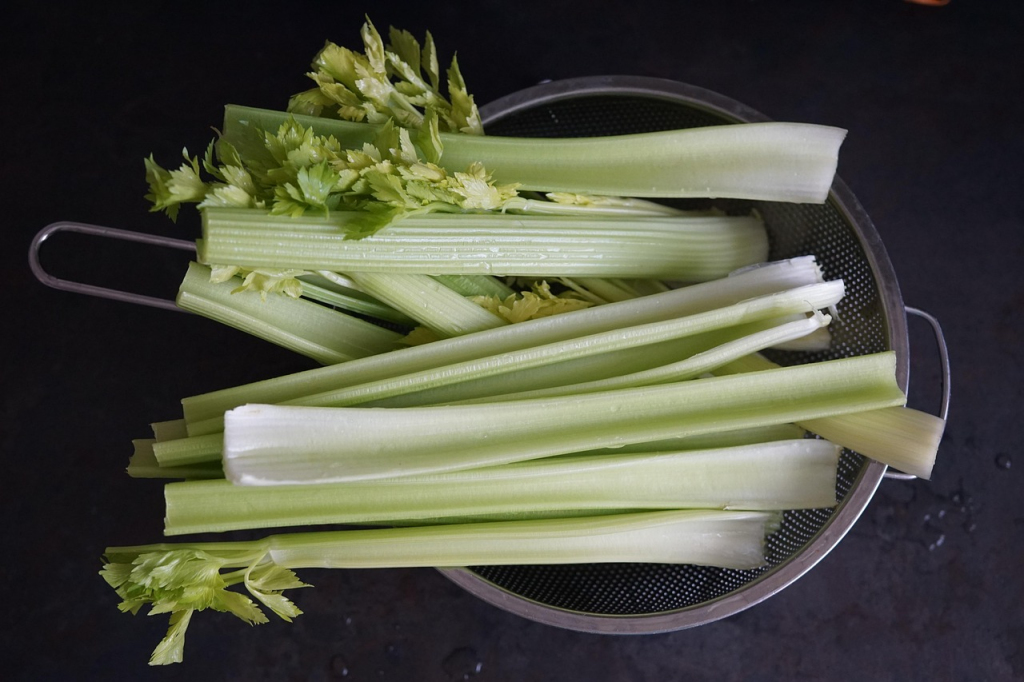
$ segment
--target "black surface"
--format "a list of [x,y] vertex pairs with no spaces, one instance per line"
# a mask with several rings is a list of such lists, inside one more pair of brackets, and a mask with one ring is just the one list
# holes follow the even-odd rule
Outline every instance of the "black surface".
[[[1024,515],[1021,442],[1024,223],[1022,99],[1024,9],[1019,3],[954,0],[946,7],[926,7],[898,0],[833,3],[722,0],[696,3],[627,3],[616,9],[522,2],[367,6],[291,3],[268,7],[216,3],[199,10],[172,3],[136,3],[118,8],[35,4],[5,11],[0,43],[4,152],[0,157],[6,234],[0,446],[6,464],[2,485],[4,622],[0,653],[4,679],[493,680],[1007,680],[1024,678]],[[847,538],[803,579],[762,604],[731,618],[698,629],[641,637],[611,637],[567,632],[521,619],[471,597],[432,570],[306,572],[315,588],[295,595],[305,616],[252,629],[227,615],[201,614],[190,627],[185,665],[148,669],[145,660],[166,627],[164,619],[119,614],[115,596],[96,574],[104,546],[155,541],[161,532],[160,486],[123,476],[132,438],[145,437],[149,421],[174,417],[180,397],[310,366],[287,353],[199,318],[50,290],[35,282],[25,261],[30,237],[50,221],[72,220],[192,238],[195,218],[185,212],[177,226],[147,210],[141,159],[150,153],[170,165],[183,147],[200,152],[227,102],[281,109],[289,94],[308,86],[301,74],[325,38],[354,46],[364,11],[382,28],[392,23],[420,35],[431,29],[444,59],[457,49],[467,82],[481,104],[545,79],[607,74],[654,76],[692,83],[733,97],[776,119],[833,124],[849,129],[839,172],[872,217],[892,259],[906,304],[927,310],[942,321],[953,367],[951,419],[932,481],[886,481]],[[145,287],[172,296],[184,262],[181,256],[65,237],[46,246],[43,259],[55,274]],[[911,404],[933,411],[939,402],[937,355],[926,324],[912,319]]]

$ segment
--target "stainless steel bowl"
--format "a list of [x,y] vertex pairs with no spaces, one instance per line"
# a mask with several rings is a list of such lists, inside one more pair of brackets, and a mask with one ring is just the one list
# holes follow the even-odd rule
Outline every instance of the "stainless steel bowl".
[[[694,627],[727,617],[758,603],[790,585],[817,564],[844,537],[870,501],[884,475],[886,466],[846,450],[840,462],[835,509],[787,511],[781,528],[767,540],[768,567],[744,571],[693,566],[626,564],[555,566],[506,566],[443,570],[451,580],[483,600],[531,620],[580,631],[627,634],[662,632]],[[907,390],[909,359],[906,311],[891,264],[872,222],[844,183],[837,178],[825,205],[800,205],[763,202],[714,202],[727,210],[760,210],[769,229],[772,259],[815,254],[828,278],[843,278],[849,290],[833,326],[834,345],[827,353],[777,353],[772,359],[786,365],[887,350],[896,351],[898,384]],[[658,79],[610,76],[547,82],[500,99],[480,109],[489,135],[544,137],[583,137],[768,120],[763,114],[726,97],[694,86]]]

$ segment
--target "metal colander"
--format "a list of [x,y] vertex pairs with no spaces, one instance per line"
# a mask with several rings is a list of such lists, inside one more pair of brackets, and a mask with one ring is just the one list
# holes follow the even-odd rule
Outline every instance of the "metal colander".
[[[834,509],[786,511],[781,527],[767,541],[767,567],[755,570],[733,570],[684,565],[610,564],[482,567],[442,571],[453,581],[484,600],[532,620],[581,631],[616,633],[650,633],[693,627],[726,617],[764,600],[802,576],[838,543],[869,503],[887,467],[851,451],[843,451],[836,488],[838,504]],[[783,204],[767,202],[713,202],[727,211],[748,211],[754,207],[763,215],[769,232],[772,260],[815,254],[827,279],[844,279],[848,290],[832,326],[833,346],[827,353],[776,353],[770,357],[783,366],[889,350],[896,351],[898,384],[907,391],[909,353],[906,312],[891,265],[871,221],[844,184],[837,178],[824,205]],[[664,80],[629,77],[599,77],[544,83],[493,102],[481,109],[487,132],[494,135],[542,137],[585,137],[769,120],[765,116],[733,100],[697,87]],[[703,206],[711,202],[676,201],[673,206]]]

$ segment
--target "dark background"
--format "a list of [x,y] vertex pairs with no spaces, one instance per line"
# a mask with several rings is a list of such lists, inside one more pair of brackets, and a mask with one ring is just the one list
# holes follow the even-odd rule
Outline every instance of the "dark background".
[[[469,3],[211,3],[200,9],[167,2],[68,5],[40,3],[7,8],[0,31],[0,182],[4,224],[0,422],[3,616],[0,665],[6,680],[190,679],[305,680],[695,680],[1004,680],[1024,678],[1024,537],[1022,371],[1024,107],[1024,3],[954,0],[946,7],[925,7],[900,0],[649,2],[575,4],[485,1]],[[831,124],[849,129],[838,171],[871,216],[887,248],[907,304],[929,311],[942,321],[953,367],[951,417],[932,481],[885,481],[852,532],[817,567],[789,588],[746,612],[697,629],[640,637],[599,636],[560,630],[511,615],[466,594],[434,570],[305,572],[316,588],[295,595],[306,614],[292,624],[277,622],[251,629],[228,615],[201,613],[190,626],[185,665],[150,670],[145,663],[167,620],[118,614],[116,597],[96,574],[104,546],[157,541],[161,527],[160,484],[129,480],[122,472],[134,438],[147,436],[148,422],[175,417],[180,397],[308,367],[300,358],[200,318],[51,290],[34,281],[25,257],[32,234],[54,220],[73,220],[192,239],[198,226],[193,212],[184,212],[177,226],[146,209],[142,158],[151,153],[165,165],[176,164],[182,147],[202,151],[227,102],[282,109],[289,95],[308,86],[302,73],[325,39],[356,47],[364,11],[378,25],[433,32],[444,62],[455,51],[479,105],[546,79],[612,74],[673,78],[728,95],[776,119]],[[44,263],[56,274],[172,296],[185,260],[162,251],[63,236],[44,248]],[[939,374],[935,344],[925,323],[911,319],[911,405],[937,410]]]

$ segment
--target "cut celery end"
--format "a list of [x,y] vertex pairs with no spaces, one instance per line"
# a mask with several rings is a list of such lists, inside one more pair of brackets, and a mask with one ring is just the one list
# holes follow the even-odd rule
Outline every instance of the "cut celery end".
[[191,262],[180,287],[176,301],[179,307],[202,315],[316,360],[323,364],[334,364],[394,349],[401,337],[397,333],[315,303],[285,296],[268,296],[264,298],[254,291],[235,291],[242,282],[236,278],[220,283],[209,282],[210,270],[205,266]]
[[740,428],[792,422],[905,404],[905,397],[895,381],[895,356],[890,352],[723,377],[576,396],[478,405],[390,409],[246,405],[225,414],[223,461],[226,477],[241,485],[263,485],[344,481],[482,467],[579,451]]
[[854,451],[908,474],[927,480],[931,478],[941,440],[944,434],[945,422],[942,418],[915,409],[903,407],[893,407],[861,413],[818,419],[802,420],[800,424],[808,430]]
[[624,302],[605,305],[507,326],[488,331],[391,352],[386,355],[367,358],[186,398],[181,402],[191,435],[221,431],[223,412],[245,403],[279,403],[305,396],[451,364],[578,337],[708,311],[747,299],[823,281],[814,257],[802,257],[751,268],[723,279],[691,286]]
[[219,461],[207,462],[177,467],[162,467],[156,458],[153,449],[155,439],[138,439],[133,441],[134,450],[126,471],[131,478],[172,479],[187,479],[191,480],[223,478],[223,471]]
[[150,424],[154,439],[159,441],[183,438],[188,436],[187,425],[183,418],[156,422]]

